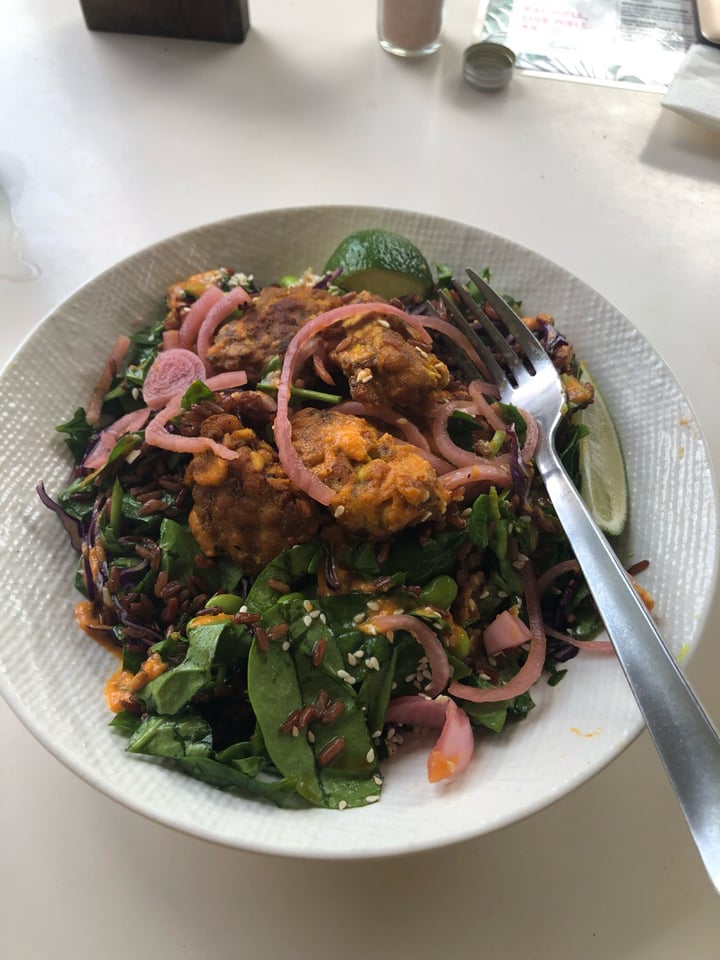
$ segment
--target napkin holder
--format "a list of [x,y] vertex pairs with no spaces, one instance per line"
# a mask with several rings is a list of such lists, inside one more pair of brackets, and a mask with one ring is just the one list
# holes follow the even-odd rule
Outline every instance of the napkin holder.
[[247,0],[159,0],[80,0],[87,27],[94,31],[114,32],[242,44],[250,28]]

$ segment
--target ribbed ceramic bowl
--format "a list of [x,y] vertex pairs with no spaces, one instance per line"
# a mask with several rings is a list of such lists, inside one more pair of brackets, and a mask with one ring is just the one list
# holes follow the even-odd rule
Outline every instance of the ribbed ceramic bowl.
[[625,449],[631,494],[631,519],[619,549],[628,561],[651,560],[642,582],[655,596],[657,622],[675,654],[693,651],[714,589],[717,561],[717,500],[707,448],[685,395],[653,348],[611,304],[571,274],[531,251],[477,228],[439,218],[382,208],[310,207],[256,213],[201,227],[141,251],[89,282],[47,317],[7,366],[0,380],[1,439],[4,468],[3,507],[0,519],[0,574],[5,590],[4,615],[0,623],[0,688],[19,717],[50,751],[85,780],[127,807],[184,832],[246,850],[312,858],[378,857],[432,848],[494,831],[548,805],[599,771],[636,737],[642,726],[638,711],[615,659],[582,654],[569,664],[569,675],[554,689],[542,683],[534,690],[537,707],[528,718],[501,735],[479,737],[472,768],[454,784],[429,785],[424,774],[428,742],[406,747],[385,764],[386,781],[380,804],[337,812],[317,809],[287,810],[211,788],[157,762],[124,753],[124,741],[109,728],[102,686],[115,664],[114,656],[78,631],[73,619],[75,557],[56,518],[40,504],[34,488],[41,478],[52,494],[66,482],[70,464],[54,426],[87,401],[114,337],[139,317],[149,321],[158,315],[167,285],[196,271],[224,264],[254,275],[259,284],[312,267],[319,270],[338,242],[355,228],[382,227],[405,234],[417,243],[431,263],[490,268],[499,288],[521,298],[527,312],[549,311],[588,363],[613,412]]

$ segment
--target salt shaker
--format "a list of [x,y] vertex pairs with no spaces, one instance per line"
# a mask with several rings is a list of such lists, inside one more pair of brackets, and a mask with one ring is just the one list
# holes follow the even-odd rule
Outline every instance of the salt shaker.
[[424,57],[437,51],[441,44],[441,36],[444,0],[378,0],[378,14],[377,23],[378,37],[381,47],[388,52],[397,56],[409,58]]

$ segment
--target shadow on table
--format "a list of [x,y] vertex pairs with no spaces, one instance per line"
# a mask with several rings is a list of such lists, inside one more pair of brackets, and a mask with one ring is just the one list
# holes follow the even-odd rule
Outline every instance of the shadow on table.
[[702,180],[720,183],[720,131],[663,108],[640,157],[643,162],[671,173],[677,173]]

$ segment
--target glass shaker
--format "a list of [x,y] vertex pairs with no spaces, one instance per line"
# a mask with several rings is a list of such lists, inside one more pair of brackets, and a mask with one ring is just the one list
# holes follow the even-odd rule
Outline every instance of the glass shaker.
[[381,47],[388,52],[397,56],[410,58],[427,56],[438,50],[441,44],[441,36],[444,0],[378,0],[378,12],[377,23],[378,37]]

